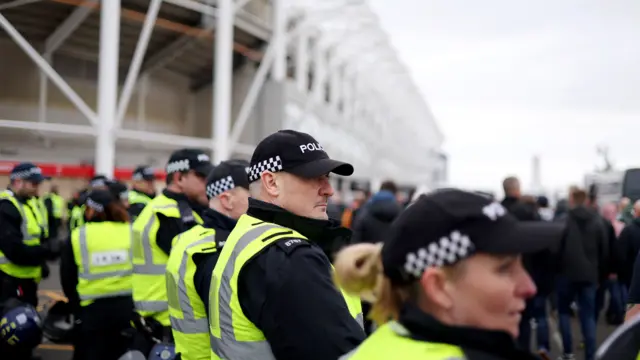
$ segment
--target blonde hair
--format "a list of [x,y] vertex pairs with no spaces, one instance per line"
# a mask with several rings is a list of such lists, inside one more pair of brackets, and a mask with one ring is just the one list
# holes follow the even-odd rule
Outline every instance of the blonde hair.
[[373,304],[371,313],[367,316],[379,324],[385,323],[391,318],[397,318],[401,305],[407,298],[407,294],[400,288],[392,287],[391,283],[383,274],[383,268],[381,258],[382,243],[376,244],[363,243],[347,247],[337,253],[334,263],[334,281],[342,290],[350,294],[359,296],[364,300]]
[[[393,284],[384,274],[381,256],[382,248],[382,243],[374,244],[364,243],[346,247],[337,253],[334,263],[334,283],[344,291],[352,295],[356,295],[368,302],[372,303],[371,313],[365,315],[380,325],[392,319],[397,319],[404,303],[408,301],[418,302],[422,297],[422,288],[419,281],[415,281],[406,285]],[[464,260],[452,266],[447,266],[440,268],[449,279],[457,279],[464,273]]]

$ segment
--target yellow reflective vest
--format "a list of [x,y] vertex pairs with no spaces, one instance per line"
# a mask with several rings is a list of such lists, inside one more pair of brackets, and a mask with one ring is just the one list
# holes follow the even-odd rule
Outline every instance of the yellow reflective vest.
[[39,211],[40,213],[39,221],[41,226],[43,230],[43,238],[48,239],[49,235],[48,212],[43,199],[39,197],[32,197],[28,202],[31,207],[35,210]]
[[217,252],[214,229],[206,228],[200,225],[196,225],[191,229],[175,237],[173,243],[166,270],[166,279],[169,311],[172,331],[176,348],[176,353],[180,353],[182,360],[210,360],[209,329],[207,317],[207,311],[203,302],[197,292],[194,283],[194,276],[197,268],[193,260],[193,254],[200,254]]
[[71,231],[83,225],[84,225],[85,221],[85,216],[84,218],[86,205],[85,206],[84,204],[79,206],[77,205],[72,208],[69,220],[69,224],[70,230]]
[[434,343],[416,340],[411,338],[408,331],[399,323],[392,321],[380,327],[359,346],[351,352],[339,358],[339,360],[382,360],[391,359],[414,360],[466,360],[463,350],[459,347],[454,345],[441,343]]
[[[5,191],[0,193],[0,201],[9,201],[15,206],[21,215],[22,219],[21,225],[22,241],[27,246],[39,246],[44,232],[42,228],[42,214],[35,208],[30,205],[31,201],[27,201],[28,204],[23,204],[16,199],[11,191]],[[32,279],[40,282],[41,276],[41,266],[24,266],[11,263],[0,250],[0,270],[6,274],[15,278]]]
[[77,290],[83,307],[91,304],[94,300],[120,296],[131,296],[132,292],[131,233],[131,227],[129,223],[111,222],[90,222],[74,230],[71,235],[71,241],[75,262],[78,268],[78,281]]
[[139,204],[147,204],[153,199],[147,195],[147,194],[133,190],[132,190],[128,192],[128,200],[130,205],[141,203]]
[[[238,297],[237,285],[238,277],[244,265],[251,259],[278,240],[290,238],[295,239],[308,240],[305,236],[291,229],[272,223],[267,223],[248,215],[242,215],[225,243],[213,272],[209,298],[210,307],[209,311],[212,359],[274,359],[270,346],[262,331],[251,322],[243,312]],[[343,296],[350,313],[361,325],[363,321],[360,297],[349,295],[342,290]]]
[[59,194],[49,193],[42,198],[42,202],[45,209],[44,202],[46,199],[50,199],[52,203],[52,216],[57,219],[62,219],[64,214],[65,202],[63,198]]
[[[168,256],[157,244],[156,237],[159,226],[158,213],[167,217],[183,219],[177,201],[164,195],[160,194],[145,207],[133,224],[133,299],[137,312],[144,317],[150,316],[165,326],[170,326],[165,277],[165,273]],[[197,223],[202,224],[202,218],[191,210],[191,215]]]

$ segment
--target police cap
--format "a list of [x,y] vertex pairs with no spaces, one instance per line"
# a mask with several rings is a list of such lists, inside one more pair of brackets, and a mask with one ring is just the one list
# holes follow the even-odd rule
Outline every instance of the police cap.
[[207,197],[210,199],[219,195],[236,187],[242,187],[248,189],[249,185],[248,177],[249,163],[244,160],[229,160],[218,164],[211,172],[207,178],[207,185],[206,189]]
[[305,178],[315,178],[332,172],[339,175],[348,176],[353,175],[354,169],[351,164],[331,159],[319,142],[310,135],[305,133],[292,130],[281,130],[268,136],[259,143],[254,151],[250,162],[249,183],[258,180],[264,171],[275,172],[284,171]]
[[210,173],[213,168],[209,156],[203,151],[199,149],[185,148],[173,152],[170,157],[166,167],[166,173],[170,174],[178,172],[186,172],[193,170],[197,173],[205,177]]
[[479,194],[455,189],[443,189],[420,197],[402,213],[398,217],[391,225],[390,236],[383,246],[382,258],[385,275],[396,283],[405,283],[419,279],[427,267],[440,267],[446,265],[452,265],[477,253],[484,253],[500,255],[531,253],[549,248],[561,238],[564,226],[558,224],[539,221],[519,221],[514,217],[499,203]]

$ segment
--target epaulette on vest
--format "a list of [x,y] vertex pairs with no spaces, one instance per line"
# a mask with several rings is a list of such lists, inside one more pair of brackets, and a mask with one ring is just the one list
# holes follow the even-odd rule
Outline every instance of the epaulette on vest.
[[307,247],[311,246],[310,242],[299,238],[293,237],[291,238],[284,238],[278,240],[274,243],[288,255],[292,254],[295,250],[303,247]]

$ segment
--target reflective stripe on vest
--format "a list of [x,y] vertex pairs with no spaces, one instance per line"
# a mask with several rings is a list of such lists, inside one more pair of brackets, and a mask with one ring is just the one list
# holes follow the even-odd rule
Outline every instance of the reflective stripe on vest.
[[[133,224],[134,232],[133,255],[133,299],[136,310],[143,316],[150,316],[165,326],[170,326],[170,321],[168,309],[166,280],[165,273],[168,256],[156,243],[156,238],[159,227],[158,214],[177,219],[184,222],[184,217],[177,201],[161,194],[148,203]],[[182,209],[198,223],[202,223],[201,217],[191,209],[187,207]]]
[[183,360],[210,360],[211,356],[209,334],[209,327],[207,310],[203,301],[194,284],[194,277],[197,270],[197,266],[193,259],[195,255],[214,255],[218,250],[215,240],[216,230],[197,225],[175,237],[172,242],[172,251],[167,264],[166,278],[170,320],[176,351],[180,353]]
[[350,352],[340,357],[338,360],[384,360],[392,358],[396,358],[406,360],[467,360],[463,350],[459,347],[454,345],[441,343],[435,343],[418,340],[411,338],[409,331],[400,324],[394,321],[390,321],[379,328],[371,335],[359,346]]
[[[196,318],[190,299],[189,299],[187,286],[185,280],[189,255],[186,250],[205,243],[215,243],[215,236],[209,236],[187,246],[183,253],[178,272],[178,276],[177,291],[168,291],[170,300],[173,292],[177,297],[178,302],[184,318],[180,319],[172,316],[170,317],[172,328],[182,333],[190,334],[199,333],[208,333],[209,327],[207,318]],[[174,281],[168,281],[166,286],[175,285]]]
[[77,290],[83,307],[89,305],[93,300],[118,296],[130,296],[132,292],[131,277],[132,273],[131,256],[131,242],[132,230],[130,225],[123,223],[102,222],[98,223],[89,223],[75,230],[71,236],[72,245],[76,262],[79,269]]
[[[236,311],[242,311],[238,303],[236,284],[238,275],[246,263],[263,249],[277,241],[287,238],[297,238],[307,240],[304,236],[291,229],[269,223],[260,223],[260,220],[244,214],[227,240],[221,254],[221,258],[214,269],[210,294],[210,313],[209,317],[211,324],[211,347],[213,359],[274,359],[270,345],[260,330],[247,319],[245,315]],[[341,292],[351,315],[361,323],[362,319],[362,313],[360,299],[353,297]],[[245,249],[255,243],[255,253],[251,252],[245,256]],[[238,332],[244,336],[249,332],[248,339],[238,339]],[[234,322],[234,314],[237,321],[246,322],[239,327]],[[241,232],[247,231],[238,238],[233,234],[237,231]],[[241,265],[235,264],[242,254]]]
[[[157,216],[153,214],[145,226],[140,238],[143,252],[144,265],[136,264],[133,265],[134,273],[145,275],[164,275],[166,268],[166,264],[154,264],[153,259],[153,252],[151,242],[151,230],[157,220]],[[166,205],[162,206],[157,206],[153,208],[157,210],[178,209],[177,205]]]
[[[0,200],[4,199],[11,202],[17,209],[21,216],[20,229],[23,243],[28,246],[39,246],[41,237],[43,233],[40,218],[41,214],[30,206],[25,206],[13,196],[13,192],[5,191],[0,194]],[[13,277],[33,279],[39,282],[41,275],[41,266],[22,266],[11,263],[7,257],[0,251],[0,270]]]
[[[162,264],[155,264],[153,261],[153,251],[151,243],[151,231],[156,222],[158,221],[155,213],[154,212],[144,227],[142,234],[140,236],[140,243],[143,254],[143,264],[133,264],[133,272],[137,275],[149,275],[164,276],[166,268],[166,263]],[[138,300],[134,299],[134,305],[137,311],[152,313],[163,312],[168,311],[168,304],[166,300]],[[154,206],[155,210],[178,209],[177,205],[164,205],[162,206]]]
[[271,229],[282,228],[279,226],[271,224],[266,224],[251,229],[247,232],[237,241],[227,262],[224,267],[220,283],[217,301],[210,301],[210,309],[217,303],[220,328],[220,338],[211,335],[211,348],[214,354],[220,359],[234,359],[238,358],[247,359],[275,359],[271,350],[270,344],[266,340],[260,341],[238,341],[235,336],[232,318],[231,300],[232,296],[231,279],[235,271],[235,262],[237,257],[243,249],[247,247],[250,243]]
[[38,220],[43,230],[44,238],[46,238],[49,236],[48,211],[44,203],[44,199],[36,197],[30,198],[30,204],[34,209],[40,213],[40,216]]

